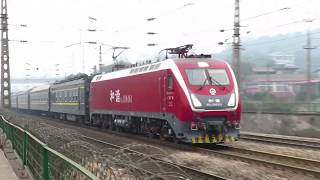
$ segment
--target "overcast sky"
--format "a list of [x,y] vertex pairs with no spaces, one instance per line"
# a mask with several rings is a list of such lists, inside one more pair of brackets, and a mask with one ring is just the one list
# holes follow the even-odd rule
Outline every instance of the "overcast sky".
[[[222,51],[226,46],[219,46],[217,43],[231,37],[232,31],[221,33],[218,29],[232,29],[234,8],[234,0],[97,0],[8,0],[8,12],[10,28],[9,39],[14,40],[27,40],[27,43],[10,42],[11,73],[13,77],[24,77],[28,74],[40,77],[56,76],[58,68],[60,76],[67,75],[81,71],[83,56],[85,61],[85,73],[90,73],[93,66],[98,64],[98,49],[96,45],[87,44],[81,45],[75,45],[65,48],[68,45],[80,42],[96,41],[117,46],[127,46],[131,48],[121,55],[119,59],[127,59],[133,62],[155,57],[162,48],[174,47],[190,43],[194,45],[195,53],[216,53]],[[309,28],[314,29],[319,28],[320,6],[320,0],[240,0],[241,26],[248,26],[242,28],[242,40],[246,41],[263,36],[269,36],[307,30]],[[102,47],[104,64],[112,64],[112,51],[107,47]],[[303,22],[303,19],[316,18],[312,23]],[[13,26],[16,24],[27,24],[27,28]],[[159,44],[154,47],[148,47],[148,43]],[[97,32],[88,32],[87,29],[97,29]],[[146,32],[156,32],[156,35],[147,35]],[[146,21],[147,18],[157,18],[153,21]],[[87,18],[94,17],[96,21]],[[24,70],[31,67],[31,71]],[[284,10],[279,10],[283,8],[291,8]]]

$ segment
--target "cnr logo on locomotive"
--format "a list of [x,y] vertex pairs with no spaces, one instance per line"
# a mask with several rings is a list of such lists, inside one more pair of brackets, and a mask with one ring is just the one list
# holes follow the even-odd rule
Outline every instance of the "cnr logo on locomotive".
[[209,91],[211,95],[215,95],[216,94],[216,90],[213,88],[212,87]]

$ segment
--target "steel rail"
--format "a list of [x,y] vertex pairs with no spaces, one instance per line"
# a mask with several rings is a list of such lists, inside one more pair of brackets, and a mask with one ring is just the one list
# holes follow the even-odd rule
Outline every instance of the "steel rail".
[[297,112],[282,112],[266,111],[246,111],[246,110],[241,113],[243,114],[263,114],[280,115],[286,115],[303,116],[315,116],[320,115],[320,112],[303,112],[305,111]]
[[265,135],[249,133],[241,133],[240,138],[240,139],[254,141],[269,143],[284,145],[297,147],[304,148],[308,148],[316,150],[320,150],[320,141],[319,141],[313,140],[315,141],[303,139],[297,139],[297,137],[292,137],[292,139],[289,139],[289,137],[277,137],[269,135]]
[[[293,172],[297,172],[304,175],[311,175],[317,178],[320,178],[320,171],[319,169],[320,165],[319,161],[302,158],[298,158],[290,156],[283,155],[266,152],[253,150],[244,149],[223,145],[218,145],[223,148],[223,151],[219,150],[215,150],[204,148],[199,148],[200,151],[211,155],[213,154],[225,158],[235,159],[252,164],[254,164],[276,168],[285,170],[289,170]],[[296,162],[302,166],[305,162],[309,167],[313,165],[316,166],[311,169],[293,164]],[[282,163],[287,160],[292,163]],[[253,156],[259,156],[258,157]]]

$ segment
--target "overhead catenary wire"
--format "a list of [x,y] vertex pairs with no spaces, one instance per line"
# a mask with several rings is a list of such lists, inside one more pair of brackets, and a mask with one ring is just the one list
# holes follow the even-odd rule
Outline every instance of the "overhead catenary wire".
[[[284,38],[276,40],[263,42],[259,43],[253,43],[245,44],[248,42],[243,42],[243,45],[246,46],[261,45],[273,43],[281,41],[285,41],[286,40],[299,38],[307,36],[305,35],[307,34],[304,34],[295,36],[292,37]],[[315,33],[310,33],[310,35],[315,34],[320,34],[320,32],[313,32]]]
[[188,3],[187,3],[182,6],[177,7],[163,12],[158,14],[158,15],[151,16],[141,20],[137,23],[135,25],[122,28],[115,30],[112,31],[112,33],[118,33],[124,31],[129,31],[134,29],[135,28],[139,27],[144,24],[154,21],[162,17],[171,15],[171,14],[176,12],[187,7],[194,5],[196,3],[190,2]]
[[241,19],[242,23],[244,21],[246,21],[257,18],[268,15],[278,12],[280,12],[284,10],[288,10],[293,9],[289,7],[285,7],[283,8],[282,8],[275,10],[267,12],[257,15]]
[[[302,23],[306,21],[306,19],[301,19],[293,21],[287,23],[275,25],[276,26],[272,26],[265,29],[260,29],[260,31],[257,32],[259,32],[261,31],[266,32],[270,31],[270,30],[286,26],[298,23]],[[246,34],[241,36],[243,38],[250,36],[253,33],[251,32],[256,32],[258,31],[247,31]],[[225,38],[224,42],[226,42],[232,38],[232,35],[231,37]],[[320,16],[316,16],[318,17],[311,18],[314,19],[318,19]]]
[[[309,19],[304,19],[306,18],[297,20],[282,24],[280,24],[273,26],[262,29],[258,29],[258,31],[247,31],[246,35],[245,35],[241,37],[246,37],[251,35],[252,32],[259,32],[264,31],[262,32],[267,32],[271,30],[287,26],[299,23],[304,23]],[[311,18],[313,20],[315,20],[319,18],[319,16]]]

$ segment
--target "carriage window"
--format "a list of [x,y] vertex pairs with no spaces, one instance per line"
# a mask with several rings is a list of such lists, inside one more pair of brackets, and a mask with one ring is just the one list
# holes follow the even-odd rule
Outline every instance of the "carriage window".
[[167,86],[169,90],[172,90],[173,88],[173,78],[170,74],[167,79]]

